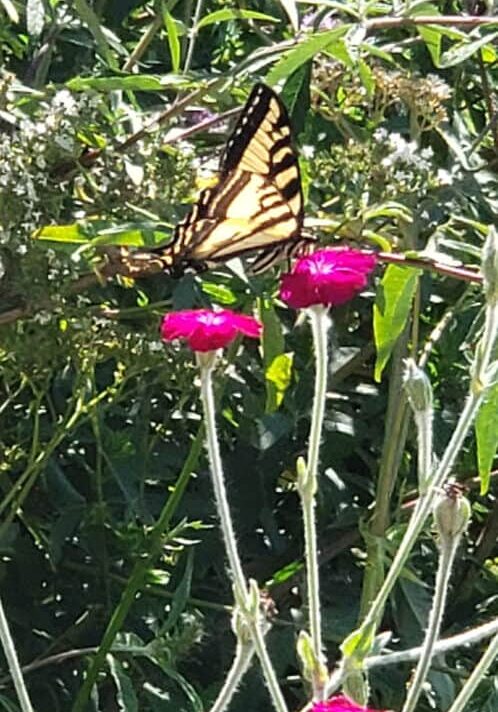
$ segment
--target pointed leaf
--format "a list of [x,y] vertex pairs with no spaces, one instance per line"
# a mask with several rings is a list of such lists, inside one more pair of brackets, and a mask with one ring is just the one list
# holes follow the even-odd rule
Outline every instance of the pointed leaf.
[[167,37],[171,60],[172,71],[175,73],[179,72],[181,53],[180,44],[177,26],[174,19],[168,10],[163,4],[163,17],[165,26],[167,33]]
[[476,420],[475,429],[477,444],[477,454],[479,475],[481,480],[481,495],[485,495],[488,491],[489,487],[491,470],[498,446],[498,384],[494,384],[489,390],[479,410]]
[[343,36],[347,33],[351,26],[348,23],[329,31],[315,34],[306,39],[295,48],[286,52],[267,76],[266,80],[268,84],[273,85],[282,79],[286,78],[303,64],[311,59],[320,52],[326,50],[335,57],[342,60],[339,56],[339,43],[341,46],[341,53],[347,52],[344,46]]
[[299,16],[295,0],[280,0],[280,3],[288,16],[292,27],[296,33],[299,29]]
[[375,380],[379,382],[383,371],[389,360],[393,347],[404,328],[409,317],[412,302],[421,272],[420,269],[400,267],[396,265],[389,265],[382,279],[380,287],[377,293],[374,309],[374,336],[377,353],[375,369]]
[[278,23],[279,19],[260,12],[248,10],[240,10],[227,8],[210,13],[202,18],[197,24],[196,28],[197,30],[203,27],[216,23],[229,21],[237,19],[254,19],[274,23]]
[[117,709],[121,712],[138,712],[138,700],[134,690],[132,681],[126,672],[122,664],[112,655],[108,655],[107,660],[110,672],[116,688],[116,695]]
[[441,56],[439,67],[442,68],[446,68],[457,65],[469,58],[479,50],[489,44],[490,49],[498,37],[498,33],[493,33],[495,34],[486,35],[470,42],[462,42],[452,47]]

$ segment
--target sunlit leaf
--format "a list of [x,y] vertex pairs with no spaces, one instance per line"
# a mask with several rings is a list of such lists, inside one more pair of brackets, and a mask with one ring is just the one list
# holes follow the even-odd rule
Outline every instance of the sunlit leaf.
[[275,23],[279,22],[278,18],[259,12],[250,10],[241,10],[226,8],[211,13],[202,18],[197,24],[197,30],[212,24],[239,19],[252,19]]
[[479,474],[481,481],[481,496],[488,492],[490,480],[490,474],[496,454],[498,446],[498,384],[494,384],[487,393],[484,401],[479,410],[475,424],[475,429],[477,444],[477,453]]
[[343,39],[344,36],[350,28],[351,25],[345,24],[332,30],[314,35],[301,42],[297,47],[285,53],[282,57],[268,74],[266,80],[268,84],[272,85],[285,78],[291,74],[303,64],[311,59],[320,52],[325,50],[337,59],[341,58],[347,54]]
[[295,0],[278,0],[284,9],[289,18],[292,28],[296,33],[299,29],[299,16],[297,6]]
[[1,5],[2,4],[6,14],[13,23],[19,23],[19,15],[17,10],[12,0],[0,0]]
[[440,60],[442,34],[438,26],[426,25],[424,26],[418,26],[417,29],[425,43],[435,66],[439,66]]
[[377,353],[375,368],[375,380],[380,382],[382,373],[389,360],[394,345],[404,329],[409,318],[412,302],[416,289],[421,270],[410,268],[400,267],[396,265],[389,265],[382,279],[377,292],[374,308],[374,337]]
[[135,75],[100,77],[76,77],[66,82],[66,86],[73,91],[85,91],[89,89],[106,92],[120,90],[127,91],[161,91],[169,87],[188,88],[190,82],[184,78],[178,75],[169,74],[161,77],[152,75]]
[[489,51],[492,51],[492,44],[498,37],[498,33],[486,35],[470,42],[460,43],[452,47],[441,55],[439,67],[443,68],[447,68],[461,63],[475,54],[480,49],[488,45],[489,47]]
[[267,404],[266,412],[271,412],[280,406],[292,379],[293,353],[284,353],[275,357],[265,373],[266,380],[274,386],[275,393],[274,402],[270,408]]
[[177,26],[171,14],[163,3],[163,17],[167,33],[167,37],[171,60],[172,72],[177,73],[180,68],[180,62],[181,54],[180,43]]

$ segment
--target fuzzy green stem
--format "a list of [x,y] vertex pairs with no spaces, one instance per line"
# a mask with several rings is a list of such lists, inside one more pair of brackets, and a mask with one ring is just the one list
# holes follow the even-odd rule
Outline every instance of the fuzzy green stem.
[[[316,368],[314,398],[313,402],[305,482],[299,487],[303,512],[305,552],[310,632],[313,650],[317,660],[322,660],[323,650],[321,627],[321,615],[319,591],[319,568],[317,544],[316,511],[317,472],[318,468],[320,442],[324,417],[327,381],[327,335],[329,323],[328,311],[322,306],[315,306],[309,310],[314,344]],[[320,692],[315,690],[315,695]]]
[[16,691],[22,712],[34,712],[33,708],[30,701],[13,641],[9,628],[7,620],[1,599],[0,600],[0,638],[5,656],[6,657],[10,672]]
[[461,538],[460,536],[448,537],[442,536],[438,568],[435,585],[434,595],[427,629],[420,658],[415,671],[402,712],[414,712],[430,667],[435,645],[439,634],[447,596],[449,581],[452,571],[455,555]]
[[424,492],[432,469],[433,459],[433,429],[432,425],[433,417],[432,409],[428,409],[423,411],[414,413],[414,418],[417,430],[418,446],[417,464],[419,489],[422,494]]
[[426,495],[422,495],[412,517],[384,582],[378,594],[372,604],[362,625],[365,630],[377,625],[388,597],[420,533],[429,514],[437,492],[449,474],[482,400],[482,394],[471,393],[467,399],[453,434],[442,458],[431,480],[431,484]]
[[[487,623],[477,626],[462,633],[439,640],[434,647],[434,655],[444,654],[455,650],[461,647],[466,647],[478,644],[486,639],[498,634],[498,618]],[[393,653],[389,653],[368,657],[365,661],[365,668],[368,669],[393,665],[399,665],[403,663],[417,661],[422,653],[422,646],[417,647]]]
[[229,564],[229,569],[234,581],[237,601],[244,601],[247,595],[247,583],[242,568],[236,542],[224,480],[221,458],[217,436],[215,417],[215,405],[212,384],[212,365],[207,366],[201,365],[201,397],[203,405],[206,433],[207,449],[217,509]]
[[223,686],[209,712],[224,712],[230,703],[243,677],[248,669],[254,654],[254,645],[250,643],[242,643],[238,641],[234,659],[227,675]]
[[468,679],[455,700],[448,712],[464,712],[467,708],[466,706],[468,701],[487,671],[498,655],[498,633],[492,640]]
[[274,670],[269,657],[260,624],[255,617],[246,611],[246,603],[248,599],[248,586],[242,568],[238,551],[224,482],[224,478],[216,429],[215,410],[215,404],[212,385],[212,375],[214,360],[209,361],[204,354],[197,359],[200,366],[201,384],[201,397],[203,405],[208,455],[215,498],[231,574],[234,581],[235,598],[246,616],[246,621],[251,633],[252,641],[256,650],[273,703],[278,712],[288,712],[287,707]]
[[469,392],[458,422],[441,460],[430,479],[428,490],[422,494],[384,582],[369,610],[361,627],[364,634],[361,642],[370,637],[376,628],[388,597],[424,525],[438,491],[448,476],[485,395],[486,377],[498,331],[498,305],[493,302],[486,306],[484,332],[477,349]]

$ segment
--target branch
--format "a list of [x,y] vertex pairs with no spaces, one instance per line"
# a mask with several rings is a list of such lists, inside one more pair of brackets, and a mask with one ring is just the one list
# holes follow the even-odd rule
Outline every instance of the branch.
[[451,26],[472,28],[477,26],[498,24],[498,16],[436,15],[421,15],[414,17],[383,17],[365,21],[364,26],[368,31],[373,30],[381,30],[386,29],[429,25],[440,26]]
[[461,280],[481,284],[483,280],[482,274],[476,270],[463,267],[452,266],[426,257],[413,257],[398,253],[391,253],[382,252],[376,253],[379,260],[383,262],[398,264],[402,266],[413,267],[436,272],[445,276],[449,276]]

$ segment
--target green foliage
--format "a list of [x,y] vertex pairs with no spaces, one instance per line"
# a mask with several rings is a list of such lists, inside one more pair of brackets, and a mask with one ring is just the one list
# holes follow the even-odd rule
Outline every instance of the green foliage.
[[[401,363],[391,361],[396,338],[408,329],[412,355],[427,345],[427,367],[436,396],[435,449],[441,453],[460,411],[467,386],[467,367],[482,325],[480,293],[476,285],[443,275],[442,268],[476,267],[486,228],[498,215],[498,166],[496,23],[438,24],[439,14],[462,17],[465,10],[457,1],[434,4],[365,3],[223,2],[14,1],[0,0],[0,529],[2,597],[20,657],[36,710],[201,711],[213,703],[232,660],[233,642],[227,605],[232,601],[202,442],[196,368],[186,349],[159,343],[158,318],[168,309],[217,304],[259,315],[266,326],[261,352],[252,344],[235,344],[219,374],[219,433],[245,571],[268,588],[280,612],[269,639],[291,710],[304,706],[308,691],[296,686],[295,641],[305,616],[301,521],[295,483],[295,460],[305,452],[314,382],[309,328],[278,300],[276,273],[249,279],[240,265],[175,280],[162,274],[135,282],[121,277],[105,283],[99,275],[104,245],[154,245],[165,241],[213,176],[229,128],[221,121],[206,128],[203,122],[242,104],[255,81],[280,84],[295,126],[306,199],[306,225],[325,244],[345,243],[424,259],[425,270],[391,265],[372,284],[377,290],[372,328],[372,292],[335,311],[321,471],[319,511],[325,639],[332,660],[342,639],[356,628],[368,545],[377,540],[369,525],[380,504],[390,499],[379,560],[388,563],[401,538],[416,489],[415,442],[410,428],[401,428],[388,491],[376,492],[376,476],[400,409],[385,426],[387,406],[402,398],[389,387]],[[496,615],[496,542],[487,539],[496,529],[497,509],[493,502],[497,422],[495,386],[477,420],[478,449],[471,440],[454,473],[470,486],[475,518],[461,551],[445,633],[457,632]],[[436,552],[426,531],[386,612],[383,624],[405,648],[419,643],[426,619]],[[477,649],[466,647],[437,660],[428,696],[419,711],[444,710],[477,660]],[[378,708],[400,708],[409,669],[372,673],[372,690]],[[233,702],[232,710],[268,709],[267,694],[256,672],[250,673]],[[90,697],[82,693],[83,678],[107,630],[111,642]],[[470,704],[469,712],[497,709],[497,686],[491,674]],[[18,709],[5,664],[0,707]],[[432,24],[414,25],[415,16],[435,16]],[[120,635],[109,634],[118,612]]]

